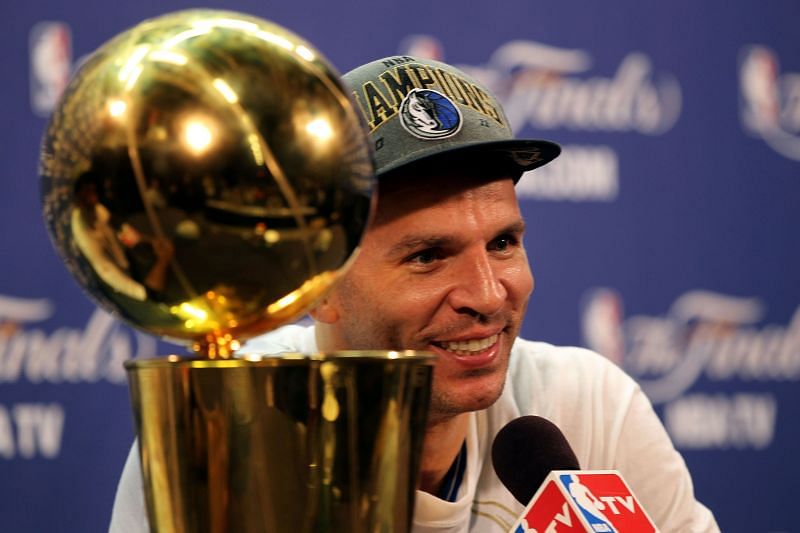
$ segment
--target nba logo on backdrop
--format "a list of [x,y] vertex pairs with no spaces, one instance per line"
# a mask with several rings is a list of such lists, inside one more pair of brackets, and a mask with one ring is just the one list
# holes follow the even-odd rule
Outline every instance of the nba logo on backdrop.
[[30,93],[31,107],[36,114],[47,115],[52,111],[61,95],[69,80],[71,69],[72,58],[70,29],[66,24],[59,22],[39,22],[30,31]]
[[766,46],[756,45],[745,48],[741,53],[740,68],[741,119],[744,127],[753,134],[763,139],[771,148],[790,159],[800,160],[800,73],[780,73],[778,57],[775,52]]

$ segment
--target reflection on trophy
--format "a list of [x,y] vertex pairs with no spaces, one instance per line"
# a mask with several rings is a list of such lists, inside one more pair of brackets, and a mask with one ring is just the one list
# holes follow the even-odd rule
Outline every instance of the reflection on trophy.
[[405,531],[409,529],[432,371],[432,356],[412,352],[234,355],[244,340],[296,319],[322,297],[348,265],[368,220],[373,167],[368,142],[356,110],[334,70],[311,45],[277,25],[236,13],[193,9],[145,21],[103,45],[77,72],[52,118],[43,142],[41,168],[45,219],[56,248],[76,279],[101,306],[133,325],[163,337],[190,345],[195,354],[127,362],[150,522],[152,531]]

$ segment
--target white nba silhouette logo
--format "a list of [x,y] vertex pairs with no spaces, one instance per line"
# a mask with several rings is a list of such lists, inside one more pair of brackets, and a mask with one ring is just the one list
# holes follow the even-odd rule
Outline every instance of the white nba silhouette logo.
[[71,46],[71,33],[69,27],[61,22],[38,22],[30,31],[30,93],[31,105],[34,112],[40,115],[46,115],[52,112],[68,82],[71,74],[72,55]]
[[753,45],[744,48],[741,54],[740,69],[741,120],[746,129],[764,140],[774,150],[786,157],[800,161],[800,100],[796,95],[800,94],[800,76],[795,72],[781,73],[776,53],[768,47],[761,45]]
[[581,483],[577,475],[569,475],[570,483],[568,487],[568,491],[576,503],[585,513],[593,516],[597,520],[592,520],[592,526],[595,531],[601,531],[609,533],[615,533],[616,531],[604,514],[605,504],[601,501],[592,493],[590,489]]

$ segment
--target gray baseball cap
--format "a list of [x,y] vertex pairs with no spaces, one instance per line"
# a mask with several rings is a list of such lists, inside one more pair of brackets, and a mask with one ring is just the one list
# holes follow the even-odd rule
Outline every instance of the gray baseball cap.
[[556,144],[545,140],[515,139],[503,110],[496,98],[487,88],[460,70],[441,62],[407,56],[392,56],[365,64],[345,74],[342,78],[350,88],[364,115],[375,152],[376,172],[380,176],[407,164],[442,155],[470,157],[508,163],[513,170],[522,172],[542,166],[558,156],[561,148]]

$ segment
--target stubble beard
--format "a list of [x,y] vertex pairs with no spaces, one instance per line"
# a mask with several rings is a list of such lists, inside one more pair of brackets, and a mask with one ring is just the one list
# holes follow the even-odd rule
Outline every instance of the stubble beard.
[[[402,338],[400,325],[384,319],[379,309],[363,309],[355,303],[365,301],[353,296],[359,294],[358,284],[346,275],[338,288],[350,296],[341,299],[344,312],[341,336],[348,350],[406,350],[429,351],[432,339],[446,338],[473,325],[475,317],[464,317],[432,332],[426,331],[421,333],[422,338],[411,340]],[[507,353],[503,355],[504,361],[500,368],[470,370],[462,375],[466,382],[459,384],[462,388],[469,388],[469,378],[486,378],[486,374],[498,373],[499,384],[486,397],[470,402],[458,398],[459,394],[438,386],[434,370],[434,374],[428,420],[428,425],[448,420],[465,413],[487,409],[498,400],[504,390],[513,343],[519,331],[521,319],[514,313],[509,311],[490,319],[482,318],[483,321],[491,320],[506,324],[503,334]],[[364,320],[364,316],[370,316],[371,320]]]
[[[465,371],[456,378],[457,382],[447,384],[437,387],[436,376],[434,378],[428,424],[442,422],[465,413],[479,411],[489,408],[501,397],[505,387],[513,342],[515,335],[510,334],[502,338],[508,338],[506,352],[500,356],[502,363],[493,368],[484,368]],[[494,384],[489,390],[475,390],[475,385],[470,381],[479,379],[495,379]],[[459,390],[453,390],[454,385]]]
[[[488,379],[489,374],[498,373],[497,379],[501,382],[487,396],[470,401],[458,397],[470,392],[454,391],[448,390],[447,385],[437,386],[435,367],[434,372],[428,420],[430,424],[446,421],[464,413],[486,409],[495,403],[501,396],[505,386],[508,363],[512,347],[508,346],[508,354],[504,354],[505,361],[500,368],[468,370],[462,374],[463,383],[458,384],[461,389],[469,389],[471,379]],[[394,350],[407,350],[428,351],[431,347],[429,341],[405,342],[394,328],[380,320],[367,322],[352,319],[356,314],[349,314],[349,323],[345,329],[343,337],[349,349],[356,350],[373,350],[377,349]]]
[[505,378],[496,391],[491,395],[469,404],[454,399],[451,394],[445,391],[437,391],[434,382],[429,412],[428,425],[438,424],[454,418],[459,415],[466,413],[484,410],[492,406],[502,395],[505,385]]

